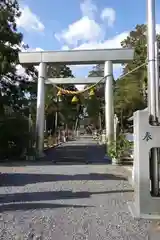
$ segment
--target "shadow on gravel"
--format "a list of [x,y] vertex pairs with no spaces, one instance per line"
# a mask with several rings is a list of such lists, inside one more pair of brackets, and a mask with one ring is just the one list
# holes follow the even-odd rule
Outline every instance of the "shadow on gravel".
[[[100,192],[92,192],[82,191],[78,192],[66,191],[56,191],[50,192],[52,191],[44,192],[37,192],[21,193],[5,194],[1,194],[0,197],[0,204],[8,204],[6,205],[1,205],[0,208],[0,212],[5,211],[8,209],[14,210],[18,210],[23,208],[23,210],[29,208],[27,209],[36,208],[34,209],[40,208],[44,208],[63,207],[70,206],[71,208],[71,205],[65,205],[40,203],[33,203],[29,205],[28,202],[50,201],[56,200],[75,199],[89,198],[93,195],[108,194],[123,193],[127,192],[125,193],[133,192],[133,190],[129,189],[125,190],[124,189],[120,190],[112,190]],[[75,207],[81,207],[76,205],[75,205]],[[80,206],[83,207],[85,206]]]
[[105,157],[106,150],[104,145],[99,145],[92,142],[91,143],[85,142],[82,141],[82,143],[75,141],[74,143],[70,142],[65,144],[63,144],[57,147],[51,148],[45,150],[45,158],[35,161],[16,161],[18,162],[6,161],[0,162],[0,166],[29,166],[42,165],[40,166],[59,164],[68,164],[68,163],[73,165],[76,164],[110,164],[110,161],[111,162],[109,158],[104,160],[104,155]]
[[0,212],[15,211],[21,210],[24,211],[31,210],[46,209],[63,208],[87,208],[92,207],[94,206],[78,205],[60,204],[44,203],[13,203],[5,205],[2,206],[1,204],[0,208]]
[[57,200],[74,199],[89,198],[93,195],[107,194],[124,193],[133,192],[133,190],[129,189],[125,190],[123,189],[121,190],[113,190],[97,192],[80,191],[80,192],[64,191],[60,191],[36,192],[28,192],[22,193],[4,194],[0,194],[0,204],[4,203],[19,202],[26,202],[45,201]]
[[0,186],[22,186],[24,185],[45,182],[68,181],[94,181],[113,180],[122,180],[126,181],[128,180],[126,177],[114,175],[112,174],[102,174],[98,173],[84,174],[68,175],[52,174],[41,174],[13,173],[2,173],[0,176]]

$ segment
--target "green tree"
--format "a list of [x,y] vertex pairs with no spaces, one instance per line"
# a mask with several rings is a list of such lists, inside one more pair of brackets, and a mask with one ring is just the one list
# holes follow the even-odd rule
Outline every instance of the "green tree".
[[[12,96],[12,89],[17,87],[14,86],[15,80],[16,64],[18,64],[18,56],[19,46],[22,40],[22,34],[17,32],[15,19],[20,16],[20,13],[18,3],[15,1],[8,1],[2,0],[0,3],[0,26],[1,24],[0,33],[1,38],[0,43],[0,79],[1,83],[0,98],[0,114],[4,114],[4,106],[5,104],[9,105],[8,100],[10,100],[11,102]],[[9,95],[10,99],[8,97]]]
[[[58,125],[62,125],[62,124],[71,128],[75,124],[76,116],[77,118],[77,113],[79,110],[79,105],[72,104],[72,97],[74,96],[67,95],[63,95],[60,97],[61,99],[60,103],[57,98],[57,90],[54,86],[50,85],[47,85],[46,90],[46,116],[48,120],[48,128],[53,129],[55,120],[56,112],[58,113]],[[48,68],[48,77],[53,78],[59,78],[74,77],[70,68],[65,65],[61,65],[57,66],[49,65]],[[67,84],[69,85],[57,85],[60,87],[64,89],[73,91],[77,91],[76,87],[71,84]]]
[[[17,72],[17,68],[16,68],[19,63],[18,57],[18,53],[22,47],[23,48],[28,46],[23,46],[22,41],[23,37],[21,33],[17,31],[16,23],[16,19],[20,16],[20,12],[18,2],[15,0],[2,0],[0,3],[0,68],[0,80],[1,84],[0,91],[0,125],[1,129],[0,134],[0,155],[2,152],[4,157],[7,150],[7,157],[9,151],[20,154],[20,152],[22,153],[27,146],[26,145],[28,141],[29,134],[28,131],[28,119],[24,115],[25,107],[28,107],[28,100],[26,97],[26,93],[29,86],[27,83],[29,77],[20,76]],[[34,77],[35,73],[34,68],[29,68],[31,69],[26,69],[26,73]],[[21,125],[20,129],[15,128],[15,124],[16,126]],[[15,151],[15,149],[19,149],[21,151]],[[28,136],[27,138],[26,132]]]
[[[102,82],[95,87],[95,94],[93,97],[89,97],[89,93],[87,92],[85,96],[86,101],[85,102],[86,110],[87,108],[88,117],[90,120],[90,124],[91,122],[94,126],[95,127],[100,129],[104,127],[104,82]],[[93,69],[89,72],[88,77],[104,77],[104,64],[97,64],[97,65],[93,67]],[[86,87],[88,87],[87,85]]]
[[93,97],[87,99],[86,102],[87,111],[90,121],[91,125],[92,123],[95,128],[99,128],[100,126],[100,110],[101,104],[100,106],[100,101],[97,97],[96,94],[95,96],[91,96]]
[[138,110],[143,109],[146,107],[144,100],[139,90],[139,86],[136,85],[136,82],[132,81],[132,78],[130,82],[129,78],[123,78],[125,79],[117,80],[116,83],[114,94],[114,100],[115,112],[117,115],[120,121],[121,129],[123,130],[125,129],[128,122],[128,119],[132,116],[134,111]]
[[[123,66],[123,74],[127,73],[131,71],[141,65],[141,67],[134,72],[122,79],[117,79],[115,89],[114,100],[115,98],[115,111],[120,119],[121,125],[125,128],[128,118],[133,115],[133,112],[139,109],[144,109],[147,105],[147,64],[142,66],[147,60],[147,29],[146,25],[142,24],[143,25],[136,25],[135,29],[131,32],[127,38],[123,40],[121,44],[123,48],[134,48],[134,60]],[[157,35],[157,39],[159,39],[159,35]]]
[[[129,36],[127,38],[123,40],[121,44],[123,48],[134,48],[134,57],[133,61],[125,65],[124,69],[123,70],[124,73],[131,71],[135,68],[145,63],[147,59],[147,26],[143,24],[141,25],[136,25],[136,26],[134,30],[130,32]],[[145,65],[133,73],[131,74],[132,78],[132,82],[135,81],[137,86],[138,87],[141,94],[144,98],[145,101],[146,99],[147,79],[147,65]]]
[[88,77],[103,77],[104,75],[104,64],[97,64],[97,66],[96,64],[90,72],[89,71]]

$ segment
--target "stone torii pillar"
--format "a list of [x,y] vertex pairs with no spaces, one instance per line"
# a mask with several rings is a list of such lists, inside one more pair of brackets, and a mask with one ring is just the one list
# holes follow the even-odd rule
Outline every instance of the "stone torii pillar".
[[104,65],[104,76],[106,76],[105,83],[105,116],[106,132],[106,136],[107,142],[109,145],[114,138],[114,110],[113,93],[113,66],[112,61],[106,61]]
[[46,64],[42,62],[39,65],[38,81],[37,88],[37,104],[36,121],[36,145],[37,153],[39,157],[43,157],[44,143],[44,135],[45,115],[45,89],[46,71]]

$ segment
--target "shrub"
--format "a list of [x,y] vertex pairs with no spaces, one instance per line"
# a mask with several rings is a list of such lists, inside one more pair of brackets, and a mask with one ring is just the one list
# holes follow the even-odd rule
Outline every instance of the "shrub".
[[32,136],[29,132],[29,128],[28,119],[25,117],[21,115],[17,115],[15,116],[6,116],[0,119],[0,159],[14,159],[23,155],[29,145],[29,140],[30,140]]
[[116,141],[111,142],[111,144],[109,146],[108,153],[111,158],[117,159],[117,162],[121,162],[120,161],[126,154],[128,154],[132,146],[132,142],[131,144],[126,138],[124,134],[119,134]]

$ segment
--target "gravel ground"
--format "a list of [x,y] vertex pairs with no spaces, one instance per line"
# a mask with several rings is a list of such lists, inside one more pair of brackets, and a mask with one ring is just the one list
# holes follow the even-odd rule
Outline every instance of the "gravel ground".
[[5,167],[1,167],[1,172],[4,172],[1,176],[0,197],[0,240],[4,239],[9,240],[16,239],[20,240],[24,239],[43,240],[103,240],[146,240],[149,226],[149,222],[141,220],[134,220],[131,216],[126,202],[133,199],[133,192],[131,187],[126,180],[125,174],[120,167],[115,167],[107,165],[75,165],[65,166],[47,165],[39,166]]

